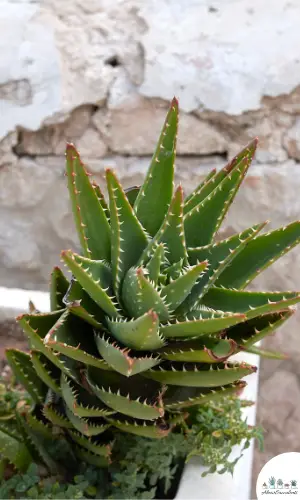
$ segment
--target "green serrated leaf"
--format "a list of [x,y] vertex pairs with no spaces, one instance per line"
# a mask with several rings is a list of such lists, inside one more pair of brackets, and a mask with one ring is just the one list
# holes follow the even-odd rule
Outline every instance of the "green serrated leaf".
[[[194,206],[198,205],[207,195],[204,189],[208,184],[213,185],[209,190],[210,193],[214,189],[216,185],[211,183],[212,179],[217,175],[216,172],[218,171],[214,167],[208,174],[201,183],[197,186],[195,190],[190,193],[185,199],[184,210],[184,214],[191,210]],[[221,180],[225,177],[224,169],[218,173],[223,172],[224,174]],[[199,194],[203,191],[203,195]]]
[[60,394],[60,388],[59,383],[60,375],[61,371],[57,367],[57,366],[50,362],[50,360],[39,351],[32,350],[31,355],[31,361],[34,368],[38,376],[46,386],[53,390],[56,393]]
[[236,313],[244,313],[247,319],[254,318],[261,315],[285,310],[300,301],[300,294],[297,292],[252,292],[235,290],[213,287],[208,292],[202,299],[202,303],[207,307],[223,311],[230,311]]
[[107,424],[103,419],[103,423],[100,419],[91,420],[93,419],[82,418],[75,416],[73,412],[67,407],[65,409],[68,418],[72,424],[75,429],[85,436],[96,436],[101,434],[107,430],[110,426],[110,424]]
[[75,416],[82,417],[103,417],[108,416],[114,413],[114,412],[100,402],[98,398],[92,394],[82,387],[75,383],[64,375],[62,375],[61,380],[61,388],[64,400],[69,409]]
[[135,420],[131,418],[131,421],[123,420],[119,420],[113,419],[112,423],[115,427],[124,432],[152,439],[160,439],[166,437],[169,433],[171,429],[166,423],[156,424],[150,424],[146,421],[143,422],[143,425],[141,425]]
[[40,420],[31,413],[27,413],[29,414],[26,414],[26,420],[29,426],[32,430],[33,431],[41,435],[41,437],[48,439],[53,440],[53,435],[51,427],[46,423],[41,420]]
[[110,271],[107,265],[102,261],[91,261],[69,251],[64,251],[61,255],[64,261],[83,288],[88,294],[103,310],[107,314],[113,317],[118,317],[119,315],[114,299],[109,293],[110,289]]
[[69,282],[68,281],[59,267],[55,267],[51,273],[50,292],[50,303],[51,311],[55,311],[60,310],[64,308],[63,298],[66,293],[69,286]]
[[126,273],[132,266],[136,265],[142,253],[148,242],[147,236],[141,224],[133,210],[120,184],[115,175],[111,170],[106,170],[106,178],[110,201],[111,227],[112,236],[111,239],[111,259],[114,288],[116,296],[119,297],[121,284]]
[[165,302],[161,295],[161,291],[156,289],[154,285],[148,281],[142,268],[131,268],[128,272],[124,280],[122,291],[122,300],[125,307],[130,316],[135,317],[135,318],[144,314],[150,310],[153,309],[159,317],[161,321],[166,321],[169,317],[169,311]]
[[47,334],[44,339],[44,344],[53,350],[67,356],[72,359],[105,370],[110,368],[105,361],[99,358],[96,348],[91,340],[93,337],[93,331],[91,327],[82,321],[75,317],[67,310],[63,314]]
[[216,285],[234,288],[243,288],[247,285],[259,274],[286,253],[300,243],[300,220],[279,229],[258,236],[250,242],[248,244],[239,255],[235,257],[231,264],[217,280]]
[[107,322],[109,327],[110,333],[120,342],[130,348],[137,350],[154,350],[164,346],[164,341],[159,332],[159,322],[157,314],[151,310],[135,320],[128,321],[124,320],[117,321],[113,321],[107,318]]
[[55,426],[67,429],[72,429],[74,428],[71,422],[63,415],[52,405],[48,404],[43,407],[42,411],[45,418],[49,420]]
[[[153,420],[162,417],[164,413],[159,397],[155,404],[150,404],[146,399],[141,403],[141,396],[136,399],[129,392],[125,395],[121,395],[120,388],[114,392],[114,391],[102,377],[99,381],[96,377],[98,373],[93,370],[88,369],[87,379],[94,392],[101,400],[107,406],[118,412],[134,418],[146,420]],[[97,384],[101,383],[101,387]]]
[[35,403],[40,403],[44,400],[46,393],[46,387],[42,381],[38,376],[31,362],[30,355],[24,352],[20,351],[16,349],[6,349],[6,357],[9,364],[14,374],[18,380],[23,386],[30,395]]
[[132,207],[133,207],[137,197],[140,190],[140,186],[133,186],[131,187],[124,190],[124,191],[129,202]]
[[146,268],[148,272],[148,277],[150,281],[151,281],[157,286],[159,279],[161,267],[164,261],[165,257],[165,253],[164,244],[160,243],[161,244],[157,245],[153,252],[153,254],[148,263],[146,267]]
[[197,247],[207,245],[211,243],[213,237],[220,226],[238,190],[251,162],[258,142],[255,140],[250,143],[241,160],[237,162],[230,172],[201,203],[197,205],[185,215],[184,222],[184,226],[186,239],[188,247]]
[[95,338],[99,352],[103,358],[114,370],[123,375],[129,377],[137,374],[155,366],[160,363],[159,359],[151,356],[147,357],[135,357],[130,355],[130,351],[127,347],[120,348],[115,342],[111,343],[107,337],[96,335]]
[[231,339],[217,339],[202,337],[199,339],[177,343],[179,342],[170,343],[167,347],[158,352],[162,358],[172,361],[174,361],[204,363],[210,363],[224,361],[236,351],[238,345]]
[[[160,330],[161,334],[166,338],[179,338],[198,337],[210,334],[219,334],[224,329],[241,322],[245,321],[246,317],[243,313],[223,313],[219,311],[214,311],[210,317],[202,317],[202,311],[192,311],[189,318],[184,321],[178,321],[172,324],[163,325]],[[190,319],[194,313],[194,319]]]
[[101,328],[104,315],[103,311],[101,309],[91,298],[83,289],[79,282],[73,277],[72,278],[69,287],[63,299],[64,305],[75,315],[80,317],[93,326],[97,328]]
[[134,205],[135,212],[143,226],[150,235],[154,236],[160,227],[163,221],[172,197],[174,173],[174,166],[176,150],[176,142],[178,122],[178,103],[175,97],[172,101],[154,154],[145,180],[140,190]]
[[243,390],[247,384],[243,381],[239,381],[228,385],[219,387],[217,389],[203,388],[200,393],[191,397],[187,397],[187,399],[183,399],[186,397],[182,389],[176,390],[169,400],[166,400],[166,409],[171,410],[176,409],[187,408],[204,404],[233,395],[239,395]]
[[225,385],[230,384],[256,371],[256,367],[248,365],[244,363],[239,364],[227,363],[206,364],[170,363],[167,370],[167,366],[152,369],[141,375],[143,376],[164,384],[181,386],[200,387],[217,387],[220,385]]
[[110,228],[104,209],[98,198],[97,194],[90,181],[87,173],[81,161],[78,153],[72,144],[68,144],[66,151],[66,166],[69,191],[74,218],[79,238],[85,256],[94,259],[101,259],[110,260],[110,252],[111,246],[110,239],[111,235]]
[[158,232],[145,249],[139,261],[139,264],[149,261],[157,244],[162,243],[166,244],[166,251],[167,257],[170,263],[175,263],[182,259],[183,259],[185,264],[187,263],[187,254],[183,221],[183,191],[180,185],[175,192],[168,211]]
[[90,452],[90,451],[78,447],[75,449],[75,453],[78,459],[81,461],[97,467],[103,468],[104,467],[108,467],[108,466],[110,462],[108,458],[109,457],[100,456]]
[[100,456],[109,458],[109,457],[111,453],[111,445],[107,444],[108,445],[101,445],[94,439],[85,437],[77,432],[75,431],[69,431],[69,434],[74,442],[78,444],[79,446],[88,450],[94,454]]
[[172,312],[177,309],[188,296],[195,285],[201,277],[201,275],[207,267],[208,261],[203,261],[205,262],[200,262],[194,266],[189,267],[183,269],[181,276],[164,287],[162,289],[161,295],[164,299],[169,311]]
[[8,460],[18,469],[25,472],[28,467],[32,461],[32,458],[29,451],[24,443],[19,441],[13,437],[5,433],[0,430],[0,454]]

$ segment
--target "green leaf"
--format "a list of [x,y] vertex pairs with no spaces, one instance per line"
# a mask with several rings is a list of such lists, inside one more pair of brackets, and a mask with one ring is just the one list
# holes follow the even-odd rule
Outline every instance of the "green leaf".
[[33,431],[41,435],[42,438],[53,440],[54,435],[53,437],[52,429],[48,423],[46,423],[39,419],[31,413],[27,413],[26,416],[26,420],[29,426],[32,430]]
[[111,425],[106,423],[100,419],[94,419],[96,420],[90,419],[82,418],[75,416],[73,412],[67,407],[65,409],[67,416],[74,428],[85,436],[96,436],[106,431]]
[[170,365],[159,366],[159,368],[154,368],[143,374],[143,376],[164,384],[181,386],[198,387],[217,387],[220,385],[230,384],[256,371],[256,367],[248,365],[245,363],[238,364],[228,363],[205,364],[179,363],[168,364]]
[[104,313],[101,309],[91,298],[83,289],[79,282],[73,277],[72,278],[69,287],[63,299],[64,305],[75,315],[80,317],[93,326],[97,328],[101,328],[102,322],[104,317]]
[[98,184],[93,180],[92,183],[92,185],[100,203],[108,220],[110,219],[109,209],[104,196]]
[[176,323],[163,325],[160,330],[161,334],[166,338],[179,338],[198,337],[210,334],[219,334],[222,330],[238,323],[243,322],[246,318],[245,314],[237,313],[223,313],[220,311],[212,311],[209,317],[205,317],[203,311],[191,311],[190,316],[184,321],[177,320]]
[[249,347],[261,340],[276,330],[288,319],[294,314],[295,310],[289,310],[271,314],[265,314],[236,325],[228,329],[225,333],[227,337],[233,339],[237,343],[245,347]]
[[233,290],[213,287],[208,292],[202,299],[202,303],[207,307],[225,311],[230,311],[236,313],[244,313],[247,319],[250,319],[261,315],[284,310],[300,301],[300,294],[297,292],[253,292]]
[[69,251],[63,251],[61,254],[62,258],[83,288],[88,294],[105,312],[107,314],[113,317],[118,317],[119,315],[114,298],[109,294],[110,286],[110,271],[107,265],[102,261],[91,261]]
[[47,419],[55,426],[68,429],[73,429],[73,426],[71,422],[63,415],[51,404],[48,404],[43,407],[42,412],[46,419]]
[[160,227],[163,221],[172,197],[174,173],[174,166],[176,150],[176,144],[178,121],[178,101],[174,98],[171,103],[162,131],[145,180],[140,190],[135,203],[134,208],[139,220],[150,235],[154,236]]
[[30,395],[35,403],[40,403],[44,400],[46,393],[46,387],[42,381],[38,376],[32,364],[30,357],[27,353],[20,351],[16,349],[6,349],[6,357],[9,364],[14,374],[18,380],[23,386]]
[[18,469],[25,472],[32,461],[32,458],[29,451],[24,443],[19,441],[13,437],[6,434],[0,430],[0,454],[6,458],[10,462]]
[[289,358],[286,354],[274,351],[271,351],[260,348],[252,345],[253,346],[246,347],[243,349],[247,352],[264,357],[265,358],[281,360],[285,360]]
[[69,311],[65,311],[63,315],[59,319],[46,336],[43,343],[55,351],[63,354],[74,360],[105,370],[110,368],[104,360],[99,358],[98,353],[93,342],[93,331],[91,327],[82,321],[72,315]]
[[74,369],[74,363],[70,358],[66,358],[55,353],[48,347],[44,343],[44,338],[59,320],[66,310],[62,310],[49,313],[29,314],[25,314],[18,317],[17,320],[24,330],[30,341],[30,346],[32,350],[37,350],[44,354],[48,359],[64,373],[73,378],[77,379],[77,373]]
[[107,337],[96,335],[95,338],[99,352],[108,365],[118,372],[125,376],[129,377],[141,372],[148,370],[150,368],[160,363],[159,359],[151,356],[147,357],[135,357],[130,355],[130,350],[126,347],[120,348],[115,342],[111,343]]
[[257,139],[254,139],[244,148],[222,169],[216,173],[215,169],[210,172],[206,178],[196,189],[191,195],[186,198],[185,203],[184,212],[185,214],[190,211],[196,206],[200,204],[205,198],[209,196],[212,192],[231,172],[234,169],[239,165],[241,161],[248,157],[251,161],[254,155],[257,145]]
[[200,339],[196,339],[179,343],[177,342],[172,343],[159,351],[159,355],[164,359],[175,361],[187,362],[206,363],[210,363],[224,361],[236,351],[237,345],[232,339],[217,339],[201,337]]
[[75,453],[79,461],[87,463],[96,467],[108,467],[109,463],[110,463],[108,457],[100,456],[90,452],[90,451],[83,449],[79,447],[75,449]]
[[180,306],[180,305],[189,295],[194,286],[198,281],[200,279],[203,272],[207,267],[208,262],[204,261],[190,267],[184,268],[180,277],[173,281],[168,285],[162,288],[161,296],[162,296],[166,303],[169,311],[172,312]]
[[83,436],[79,433],[75,431],[69,431],[69,434],[74,442],[78,444],[79,446],[88,450],[94,454],[100,456],[109,458],[109,457],[111,453],[111,445],[107,444],[108,445],[100,445],[97,440],[90,438],[85,437]]
[[187,254],[183,221],[183,191],[180,185],[175,192],[167,213],[159,230],[153,239],[149,243],[142,255],[139,264],[146,262],[152,255],[157,244],[162,243],[166,243],[166,249],[167,257],[170,263],[175,263],[182,259],[187,263]]
[[189,255],[191,262],[207,259],[208,265],[206,272],[201,277],[197,284],[193,288],[191,293],[186,300],[178,310],[178,314],[186,312],[195,307],[200,301],[202,297],[217,280],[218,278],[236,257],[249,243],[265,225],[264,223],[253,226],[242,232],[218,243],[196,248],[190,249]]
[[50,303],[51,311],[59,310],[64,308],[63,298],[67,291],[69,286],[69,282],[68,281],[62,272],[59,267],[55,267],[51,273],[50,292]]
[[60,370],[54,364],[50,362],[48,358],[39,351],[31,351],[31,361],[34,368],[37,374],[44,384],[54,391],[54,392],[60,394],[59,378],[60,380]]
[[149,350],[149,351],[157,349],[164,345],[164,341],[159,332],[159,322],[157,314],[154,311],[150,310],[142,316],[136,319],[129,321],[124,320],[114,321],[107,319],[110,333],[119,341],[128,347],[137,350]]
[[126,420],[120,420],[114,419],[111,423],[117,428],[122,431],[128,433],[152,439],[160,439],[166,437],[169,433],[171,429],[166,423],[157,424],[153,424],[149,425],[148,421],[144,421],[142,426],[136,419]]
[[246,173],[253,157],[257,142],[253,141],[249,146],[248,151],[241,160],[236,163],[234,167],[230,172],[205,199],[186,214],[184,220],[184,226],[186,239],[188,247],[197,247],[207,245],[211,243],[212,239],[219,228],[235,196]]
[[69,409],[75,416],[82,417],[103,417],[108,416],[114,413],[114,412],[104,405],[100,403],[99,399],[95,395],[91,394],[84,388],[75,383],[70,379],[64,375],[62,375],[61,380],[61,388],[63,397],[65,402]]
[[161,267],[165,259],[165,253],[164,244],[160,243],[155,249],[152,256],[147,265],[146,268],[149,274],[148,275],[149,280],[154,283],[155,286],[157,286],[159,279]]
[[[133,388],[128,386],[126,395],[121,394],[122,388],[122,378],[119,379],[120,382],[120,388],[116,382],[118,379],[117,377],[111,378],[112,382],[110,385],[107,380],[99,374],[99,379],[97,376],[97,371],[92,370],[89,367],[87,377],[88,381],[94,392],[101,400],[107,406],[118,412],[138,419],[149,420],[153,420],[163,416],[164,414],[159,395],[156,402],[151,404],[147,400],[144,394],[141,395],[135,399],[132,390],[134,387],[134,379],[132,379]],[[145,398],[143,402],[140,401],[143,396]],[[114,384],[119,387],[114,387]]]
[[216,389],[202,388],[200,393],[197,393],[191,397],[187,397],[185,400],[185,394],[182,389],[176,389],[174,393],[172,394],[170,399],[166,398],[166,409],[171,410],[175,409],[188,408],[193,406],[197,406],[201,404],[205,404],[214,401],[235,395],[239,395],[243,390],[247,384],[243,381],[237,381],[239,382],[234,382],[225,386],[221,386]]
[[300,241],[300,220],[279,229],[258,236],[249,243],[240,254],[235,257],[231,264],[218,279],[216,283],[219,286],[235,288],[243,288],[247,285],[260,273],[282,256],[297,245]]
[[73,213],[80,242],[85,256],[94,259],[101,259],[110,260],[110,250],[111,246],[110,239],[110,227],[105,212],[98,198],[97,193],[90,182],[89,177],[81,161],[78,153],[72,144],[68,144],[66,151],[68,184]]
[[132,266],[136,265],[142,253],[148,242],[147,236],[142,226],[132,208],[122,188],[115,175],[111,170],[106,170],[106,178],[110,201],[111,227],[111,257],[113,280],[116,296],[119,297],[120,289],[124,277],[126,273]]
[[133,317],[137,317],[146,313],[151,309],[153,309],[159,317],[161,321],[166,321],[169,317],[169,311],[164,299],[161,296],[161,290],[156,289],[147,279],[142,268],[131,268],[128,272],[124,280],[122,291],[122,300],[128,314]]

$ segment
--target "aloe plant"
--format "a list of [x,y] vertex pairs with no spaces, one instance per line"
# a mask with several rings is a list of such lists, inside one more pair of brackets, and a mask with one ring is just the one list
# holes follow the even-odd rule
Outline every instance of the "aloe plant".
[[[190,407],[240,392],[246,384],[241,379],[257,370],[254,366],[229,360],[238,351],[260,352],[255,344],[273,331],[291,316],[294,306],[300,299],[299,292],[253,292],[244,289],[257,275],[298,243],[300,236],[300,221],[267,233],[261,233],[267,222],[257,224],[224,240],[217,241],[216,235],[254,156],[257,144],[256,138],[219,172],[214,171],[185,199],[182,187],[173,188],[178,115],[178,102],[173,99],[143,185],[124,191],[115,173],[109,168],[106,172],[108,202],[97,184],[92,181],[75,147],[69,143],[66,152],[66,170],[70,197],[76,226],[82,250],[82,255],[69,250],[62,252],[61,259],[72,276],[68,279],[58,267],[51,274],[51,313],[30,312],[17,318],[28,338],[31,350],[29,355],[12,348],[7,351],[7,358],[16,376],[33,398],[32,412],[18,417],[18,421],[11,426],[0,423],[0,449],[16,466],[23,467],[29,455],[37,452],[51,469],[53,463],[47,452],[47,443],[57,428],[66,436],[77,459],[101,466],[108,465],[114,432],[125,432],[156,439],[163,438],[185,419]],[[21,447],[16,429],[18,425],[26,439]],[[7,451],[12,444],[16,453]]]

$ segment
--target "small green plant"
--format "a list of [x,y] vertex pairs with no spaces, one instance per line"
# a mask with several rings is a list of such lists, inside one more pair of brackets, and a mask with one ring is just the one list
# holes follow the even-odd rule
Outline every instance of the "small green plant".
[[271,488],[274,488],[276,484],[276,481],[274,477],[273,476],[269,478],[269,484]]
[[283,480],[282,479],[278,479],[277,482],[277,486],[279,486],[281,488],[283,485]]
[[[263,292],[245,291],[245,287],[260,273],[300,241],[300,221],[261,235],[266,222],[255,225],[225,240],[217,241],[217,233],[255,154],[257,140],[253,141],[219,172],[214,171],[185,199],[181,186],[173,190],[179,103],[173,99],[144,183],[125,192],[113,171],[106,170],[107,202],[99,186],[92,181],[75,147],[68,144],[66,152],[66,172],[71,203],[83,255],[68,250],[61,253],[62,260],[72,275],[70,280],[56,267],[51,276],[51,313],[32,311],[17,318],[30,343],[30,354],[14,349],[7,349],[7,359],[16,377],[30,395],[33,403],[30,411],[16,411],[16,418],[0,425],[0,449],[3,456],[23,472],[37,457],[53,474],[64,468],[61,447],[68,450],[68,468],[79,461],[106,468],[110,465],[118,433],[152,439],[162,439],[161,450],[165,446],[167,437],[189,421],[189,417],[198,406],[240,393],[246,383],[240,379],[256,371],[255,366],[230,360],[231,355],[240,351],[263,353],[254,345],[292,316],[294,305],[300,301],[299,292]],[[53,455],[48,452],[55,435],[57,449]],[[263,355],[280,356],[264,351]]]
[[295,480],[291,480],[291,487],[296,488],[297,486],[297,481]]

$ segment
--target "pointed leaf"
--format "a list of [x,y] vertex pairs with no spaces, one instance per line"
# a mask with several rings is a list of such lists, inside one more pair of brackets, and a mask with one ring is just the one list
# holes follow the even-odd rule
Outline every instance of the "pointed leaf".
[[39,377],[44,383],[46,385],[55,392],[59,394],[61,392],[59,384],[60,374],[60,370],[54,364],[50,362],[48,358],[39,351],[31,351],[31,361],[34,368],[36,372]]
[[180,185],[175,192],[167,213],[159,230],[153,239],[149,243],[142,255],[139,264],[146,262],[152,255],[156,245],[162,242],[166,244],[166,249],[167,257],[170,263],[174,263],[182,259],[187,263],[187,254],[183,222],[183,191]]
[[122,291],[122,300],[128,314],[133,317],[137,317],[146,313],[151,309],[153,309],[159,317],[161,321],[166,321],[169,317],[169,312],[165,301],[161,296],[161,291],[157,290],[147,279],[142,268],[131,268],[128,272],[124,280]]
[[108,458],[109,457],[100,456],[90,452],[90,451],[77,447],[75,450],[76,457],[80,460],[78,461],[82,462],[87,463],[93,466],[102,468],[104,467],[108,467],[108,466],[110,462]]
[[107,319],[110,333],[119,341],[128,347],[137,350],[154,350],[164,346],[164,341],[158,332],[159,322],[157,314],[151,310],[135,320],[128,321],[124,320],[114,321]]
[[[246,318],[245,314],[237,313],[223,313],[219,311],[212,313],[211,317],[203,318],[200,311],[200,314],[195,311],[195,319],[188,319],[185,321],[178,321],[173,324],[168,324],[161,327],[160,332],[166,338],[178,338],[182,337],[186,338],[191,337],[198,337],[209,334],[219,334],[222,330],[238,323],[243,322]],[[191,315],[192,317],[193,312],[192,310]]]
[[162,408],[158,406],[149,404],[145,401],[141,403],[139,400],[135,400],[131,399],[129,394],[127,395],[121,395],[119,391],[115,393],[110,390],[107,391],[93,383],[93,382],[89,377],[89,382],[95,393],[101,400],[105,404],[109,407],[118,412],[138,419],[149,420],[153,420],[163,416],[164,412]]
[[107,424],[103,419],[103,423],[100,419],[92,419],[80,418],[73,413],[67,406],[65,409],[68,418],[75,429],[85,436],[96,436],[106,431],[110,426],[110,424]]
[[160,439],[166,437],[169,433],[171,429],[166,423],[156,424],[152,423],[151,425],[144,420],[143,425],[137,423],[140,422],[133,419],[129,421],[125,420],[121,420],[113,419],[112,423],[115,427],[124,432],[152,439]]
[[300,220],[279,229],[258,236],[247,245],[240,254],[235,257],[231,264],[218,279],[216,283],[218,286],[222,286],[234,288],[243,288],[247,285],[259,274],[279,258],[300,243]]
[[69,311],[65,311],[55,324],[49,331],[45,337],[44,344],[52,349],[65,355],[72,359],[105,370],[110,368],[105,361],[99,357],[93,342],[93,331],[87,324],[72,315]]
[[288,319],[294,314],[295,310],[288,310],[282,312],[270,314],[266,314],[256,317],[245,322],[234,326],[228,329],[225,333],[226,337],[231,339],[245,347],[249,347],[269,335],[276,330]]
[[297,292],[249,292],[212,287],[202,299],[202,303],[207,307],[225,311],[231,311],[235,313],[244,313],[247,319],[254,318],[261,315],[284,310],[288,307],[300,302],[300,294]]
[[185,214],[191,210],[200,203],[208,196],[212,193],[212,192],[223,180],[226,177],[230,174],[232,170],[236,168],[245,158],[249,158],[250,163],[254,155],[257,145],[257,139],[254,139],[244,148],[222,169],[216,173],[215,169],[210,172],[204,181],[196,189],[191,195],[186,198],[185,203],[184,212]]
[[147,357],[141,357],[141,358],[130,355],[130,349],[126,348],[122,348],[117,345],[117,343],[112,343],[104,336],[95,335],[95,339],[99,352],[108,365],[121,374],[128,377],[147,370],[160,363],[159,358]]
[[194,266],[188,267],[183,269],[182,275],[168,285],[162,288],[162,295],[167,305],[169,311],[172,312],[179,307],[182,302],[188,297],[191,291],[196,284],[201,278],[203,272],[207,267],[208,261],[203,261],[205,262],[200,262]]
[[124,277],[126,273],[132,266],[136,265],[144,249],[147,245],[148,239],[146,234],[131,206],[122,188],[115,175],[111,170],[106,170],[106,178],[110,201],[111,227],[111,259],[114,289],[117,297],[119,296],[120,288]]
[[140,190],[135,203],[134,208],[140,221],[150,235],[153,237],[160,227],[163,221],[172,197],[174,173],[174,166],[176,150],[176,144],[178,121],[178,101],[174,98],[171,103],[162,131],[145,180]]
[[111,410],[100,402],[98,398],[86,390],[64,375],[62,375],[61,380],[61,388],[64,400],[69,409],[75,416],[82,417],[103,417],[111,415],[116,412]]
[[147,270],[149,274],[148,275],[149,280],[151,281],[157,286],[160,274],[161,267],[163,262],[164,262],[165,256],[164,244],[162,243],[161,243],[154,249],[153,254],[146,267]]
[[79,282],[73,277],[72,278],[69,287],[63,299],[64,305],[75,315],[80,317],[93,326],[97,328],[101,328],[102,322],[104,317],[104,313],[101,309],[91,298],[83,289]]
[[29,451],[24,443],[19,441],[13,437],[6,434],[0,430],[0,454],[4,457],[18,469],[25,472],[28,467],[32,461],[32,458]]
[[190,247],[194,247],[203,246],[211,243],[213,237],[219,228],[238,190],[251,162],[256,146],[256,141],[249,150],[249,154],[242,159],[210,194],[204,200],[185,215],[184,222],[184,226],[187,244]]
[[109,293],[110,285],[110,272],[108,266],[102,261],[91,261],[69,251],[63,251],[61,254],[62,258],[83,288],[94,301],[109,315],[113,317],[118,317],[119,313],[113,298]]
[[98,198],[97,194],[90,181],[88,175],[81,161],[78,153],[72,144],[68,144],[66,149],[67,169],[68,184],[73,213],[80,242],[85,256],[94,259],[101,259],[110,260],[110,227],[104,210]]
[[55,267],[51,273],[50,294],[50,303],[51,311],[59,310],[64,308],[63,298],[66,293],[69,286],[69,282],[68,281],[62,272],[59,267]]
[[16,377],[30,395],[35,403],[40,403],[43,401],[46,394],[46,387],[42,381],[38,376],[32,364],[30,357],[27,353],[20,351],[16,349],[6,349],[6,355],[7,361]]
[[215,389],[206,388],[201,389],[200,394],[196,395],[185,400],[180,398],[176,401],[176,392],[172,399],[175,402],[166,403],[166,409],[178,409],[191,407],[196,405],[205,404],[209,402],[224,398],[232,395],[236,395],[241,393],[247,384],[243,381],[239,381],[228,385],[219,387],[215,391]]
[[248,365],[245,363],[237,364],[227,363],[229,364],[219,363],[211,365],[207,364],[184,364],[180,363],[172,364],[170,362],[168,370],[166,366],[152,369],[142,375],[163,384],[182,386],[199,387],[217,387],[220,385],[230,384],[256,371],[256,367]]
[[81,447],[86,449],[97,455],[104,457],[109,457],[111,453],[111,446],[109,445],[101,445],[96,441],[91,438],[87,438],[83,436],[79,433],[75,431],[69,431],[69,434],[74,442],[81,446]]
[[271,359],[284,360],[288,359],[288,357],[286,354],[274,351],[271,351],[260,348],[253,345],[248,347],[244,348],[245,351],[262,357]]
[[177,343],[170,344],[159,352],[160,356],[164,359],[167,359],[173,361],[191,362],[202,363],[210,363],[224,361],[236,351],[237,345],[233,340],[204,338]]
[[49,404],[43,407],[42,412],[46,419],[48,420],[55,426],[67,429],[72,429],[74,428],[71,422],[63,415],[53,406],[53,405]]

